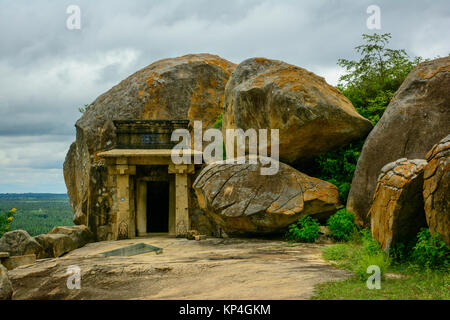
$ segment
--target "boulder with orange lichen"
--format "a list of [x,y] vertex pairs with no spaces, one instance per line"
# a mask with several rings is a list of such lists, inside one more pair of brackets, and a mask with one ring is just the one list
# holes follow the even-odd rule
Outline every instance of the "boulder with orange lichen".
[[428,163],[424,170],[424,183],[423,187],[424,207],[428,225],[431,233],[439,233],[445,242],[450,245],[450,135],[448,135],[432,148],[427,155]]
[[97,233],[102,227],[110,225],[116,219],[110,212],[114,202],[112,198],[113,182],[109,181],[105,164],[98,154],[116,143],[115,128],[112,120],[201,120],[205,129],[212,126],[221,112],[224,99],[224,91],[227,82],[236,65],[215,55],[205,54],[196,54],[174,58],[159,60],[133,74],[100,96],[88,106],[82,117],[76,123],[76,140],[69,149],[64,165],[64,175],[70,201],[75,214],[75,224],[85,224],[93,231],[97,238],[101,237],[102,232]]
[[369,211],[369,218],[371,222],[371,229],[373,238],[379,242],[383,250],[387,252],[397,243],[407,243],[415,238],[420,229],[427,226],[423,204],[422,190],[424,166],[428,163],[423,159],[408,160],[404,158],[391,163],[386,164],[382,169],[379,178],[372,205]]
[[202,170],[193,184],[194,189],[197,195],[199,206],[220,228],[222,236],[230,236],[274,233],[283,231],[302,216],[310,215],[315,218],[324,220],[334,212],[338,205],[338,190],[333,184],[308,176],[283,163],[279,163],[278,172],[273,175],[261,175],[262,163],[268,163],[268,161],[261,162],[259,156],[256,164],[251,164],[247,158],[246,164],[228,164],[222,161],[211,164]]
[[365,137],[372,128],[371,122],[359,115],[349,100],[336,88],[327,84],[324,79],[302,68],[279,61],[262,58],[252,58],[246,60],[237,66],[228,83],[225,92],[225,101],[223,119],[223,130],[231,128],[252,129],[279,129],[280,142],[279,147],[280,160],[287,163],[293,163],[299,160],[310,158],[347,144],[353,140]]
[[357,224],[368,225],[369,221],[367,214],[372,203],[372,199],[377,185],[377,179],[380,170],[385,164],[401,158],[416,159],[424,159],[428,151],[446,135],[448,134],[450,121],[450,56],[421,63],[409,74],[395,94],[379,122],[371,132],[366,140],[357,164],[347,202],[347,210],[355,215]]

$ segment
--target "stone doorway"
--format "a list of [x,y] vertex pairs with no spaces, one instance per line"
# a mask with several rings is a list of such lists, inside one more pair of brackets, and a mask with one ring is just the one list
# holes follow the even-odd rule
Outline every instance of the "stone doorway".
[[147,184],[147,225],[147,233],[169,233],[169,181],[148,181]]

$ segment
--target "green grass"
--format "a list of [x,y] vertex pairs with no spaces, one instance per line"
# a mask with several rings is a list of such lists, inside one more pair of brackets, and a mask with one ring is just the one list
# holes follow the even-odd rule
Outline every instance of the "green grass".
[[343,281],[330,282],[319,284],[316,288],[316,295],[311,299],[318,300],[450,300],[450,276],[449,272],[430,270],[425,271],[403,271],[399,273],[405,278],[393,279],[389,278],[381,280],[381,289],[375,289],[369,290],[366,285],[365,281],[361,281],[357,275],[351,278]]
[[[368,237],[364,237],[344,243],[340,243],[323,249],[323,257],[327,260],[333,262],[338,268],[350,271],[355,274],[347,280],[322,283],[316,287],[316,295],[311,299],[320,300],[411,300],[415,299],[424,300],[430,299],[437,300],[450,300],[450,273],[448,269],[435,270],[420,268],[411,263],[395,264],[378,248],[376,243]],[[381,289],[368,289],[365,282],[369,276],[366,272],[368,265],[378,265],[382,271]],[[391,278],[392,273],[396,278]]]

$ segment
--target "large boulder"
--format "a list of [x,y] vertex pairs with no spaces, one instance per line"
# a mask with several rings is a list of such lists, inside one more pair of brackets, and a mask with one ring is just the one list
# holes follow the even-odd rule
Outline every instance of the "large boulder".
[[77,248],[81,248],[87,244],[95,241],[93,233],[89,230],[87,226],[83,225],[79,225],[75,226],[58,226],[53,228],[48,234],[61,234],[68,235],[74,242]]
[[422,188],[423,182],[423,171],[427,161],[420,159],[412,160],[400,159],[396,161],[388,164],[382,168],[375,193],[374,200],[369,212],[372,234],[373,238],[379,242],[383,250],[389,252],[389,249],[397,243],[407,243],[415,238],[420,229],[427,226],[423,204]]
[[9,252],[10,256],[20,256],[32,254],[39,256],[43,250],[42,246],[25,231],[23,230],[16,230],[5,233],[0,239],[0,252]]
[[319,218],[323,218],[335,211],[338,205],[338,191],[336,187],[329,183],[306,175],[283,163],[279,163],[279,171],[273,175],[262,175],[260,170],[262,166],[261,161],[251,165],[248,160],[245,164],[229,164],[219,161],[209,165],[201,171],[193,185],[201,209],[220,227],[222,235],[246,235],[271,233],[283,231],[288,226],[303,216],[310,215]]
[[450,119],[450,56],[426,62],[420,64],[410,73],[396,93],[380,120],[367,138],[361,153],[355,172],[346,208],[356,216],[356,221],[362,225],[367,225],[369,221],[366,215],[371,205],[377,182],[377,178],[381,168],[386,164],[401,158],[416,159],[424,159],[430,148],[448,134]]
[[100,227],[110,225],[115,218],[110,212],[113,205],[111,194],[114,186],[107,181],[107,169],[98,153],[116,144],[115,128],[111,120],[177,120],[182,119],[201,120],[205,129],[212,126],[222,111],[225,86],[236,65],[215,55],[199,54],[160,60],[138,71],[96,99],[86,110],[83,115],[76,123],[76,140],[69,149],[64,165],[64,175],[69,197],[75,214],[74,223],[88,226],[100,241],[99,235],[108,235],[103,231],[99,233]]
[[13,292],[11,281],[9,280],[8,273],[7,269],[1,264],[0,265],[0,300],[11,300]]
[[59,257],[68,252],[75,250],[77,247],[75,243],[69,235],[63,234],[42,234],[35,237],[36,241],[41,245],[44,250],[38,258],[55,258]]
[[445,242],[450,245],[450,134],[438,144],[433,147],[427,155],[428,163],[424,170],[424,176],[423,195],[425,203],[425,211],[428,225],[431,233],[439,233]]
[[239,128],[246,130],[251,128],[256,129],[279,129],[280,142],[279,147],[280,161],[291,163],[316,156],[340,146],[346,145],[353,140],[365,137],[372,128],[372,124],[366,119],[359,115],[349,100],[336,88],[327,84],[324,79],[302,68],[279,61],[262,58],[250,58],[239,64],[233,73],[226,87],[223,120],[223,130]]

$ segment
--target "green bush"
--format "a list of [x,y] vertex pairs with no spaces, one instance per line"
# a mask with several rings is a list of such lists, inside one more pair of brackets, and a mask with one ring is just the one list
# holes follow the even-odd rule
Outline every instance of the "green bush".
[[16,212],[16,208],[14,208],[7,212],[1,213],[0,214],[0,238],[2,237],[4,233],[8,232],[10,230],[10,226],[12,222],[14,219],[14,213]]
[[364,141],[360,140],[361,141],[354,142],[346,146],[332,152],[329,152],[315,158],[315,162],[314,167],[319,169],[319,172],[312,174],[320,179],[327,181],[337,186],[339,191],[339,197],[341,202],[345,204],[347,199],[355,169]]
[[411,254],[412,262],[422,267],[429,268],[450,268],[450,247],[444,242],[440,238],[439,234],[430,235],[429,229],[424,228],[417,234],[417,240],[416,244],[413,248]]
[[347,241],[351,239],[353,233],[356,228],[354,221],[354,216],[349,212],[345,209],[341,209],[329,218],[327,222],[327,225],[330,229],[334,238],[338,240],[342,240]]
[[371,255],[375,255],[381,252],[381,247],[379,243],[377,241],[372,238],[371,231],[370,229],[365,229],[361,231],[361,240],[363,247],[363,253],[366,254]]
[[357,253],[358,257],[357,263],[354,271],[362,281],[367,279],[367,268],[372,265],[375,265],[379,267],[381,272],[381,276],[385,276],[384,275],[391,262],[390,258],[381,250],[379,243],[372,238],[371,232],[368,228],[361,231],[361,235],[362,249]]
[[291,240],[301,242],[315,242],[319,235],[320,226],[317,220],[313,219],[309,216],[307,216],[299,219],[296,223],[291,225],[285,236],[287,240]]
[[368,275],[367,272],[368,267],[374,265],[380,268],[381,275],[383,278],[390,264],[390,260],[388,256],[383,252],[379,251],[380,252],[368,254],[366,253],[361,255],[356,266],[354,270],[355,274],[359,277],[359,279],[363,281],[367,280]]

